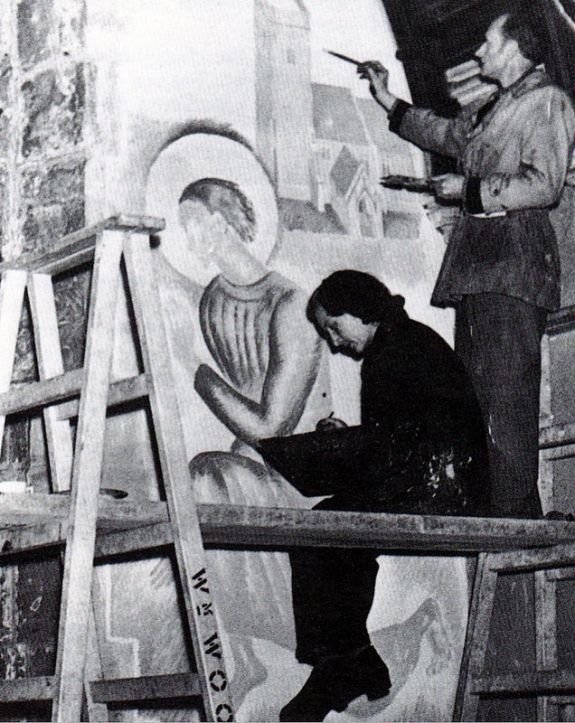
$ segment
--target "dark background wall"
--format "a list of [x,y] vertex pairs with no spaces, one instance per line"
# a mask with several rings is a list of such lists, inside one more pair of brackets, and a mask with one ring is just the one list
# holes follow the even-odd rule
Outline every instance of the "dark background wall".
[[[481,43],[485,31],[491,21],[503,13],[523,8],[527,5],[526,0],[382,0],[392,26],[398,46],[398,57],[404,64],[414,102],[445,112],[455,112],[456,106],[447,94],[447,88],[443,76],[445,70],[471,58]],[[529,0],[528,11],[533,23],[543,33],[547,50],[546,67],[551,76],[575,97],[575,34],[549,0]]]
[[[444,74],[446,70],[471,59],[482,42],[484,34],[491,21],[503,13],[522,9],[527,11],[534,25],[542,33],[547,51],[546,68],[551,77],[575,98],[575,34],[550,0],[500,0],[382,0],[392,26],[398,46],[398,58],[403,62],[414,103],[431,108],[448,116],[457,113],[458,105],[449,95]],[[453,170],[453,163],[445,158],[433,157],[432,168],[435,173]]]

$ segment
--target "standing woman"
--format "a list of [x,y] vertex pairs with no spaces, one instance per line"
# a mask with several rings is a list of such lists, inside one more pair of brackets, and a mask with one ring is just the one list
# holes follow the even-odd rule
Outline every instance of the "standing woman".
[[[334,353],[343,353],[361,362],[361,425],[335,434],[353,434],[356,441],[348,487],[319,503],[315,509],[458,515],[486,514],[488,493],[485,440],[479,407],[465,369],[449,345],[431,328],[410,319],[403,308],[404,298],[394,295],[372,275],[345,269],[326,278],[312,295],[308,305],[308,317]],[[388,694],[391,684],[388,669],[371,644],[366,623],[372,604],[377,570],[376,551],[314,548],[291,551],[293,602],[297,641],[296,658],[314,668],[300,692],[283,708],[279,719],[283,721],[320,721],[332,710],[343,711],[351,701],[365,693],[371,700]],[[340,420],[322,420],[319,429],[346,427]],[[349,460],[342,459],[342,465],[350,470]]]

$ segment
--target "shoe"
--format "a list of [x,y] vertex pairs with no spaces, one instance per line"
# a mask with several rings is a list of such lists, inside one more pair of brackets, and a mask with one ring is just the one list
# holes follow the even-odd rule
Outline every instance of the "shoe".
[[547,520],[566,521],[575,521],[575,515],[556,510],[552,510],[547,512],[543,518]]
[[317,665],[300,691],[280,712],[279,720],[285,722],[321,722],[331,710],[342,711],[354,700],[365,693],[370,701],[386,696],[389,692],[391,685],[388,668],[372,646],[366,646],[350,655],[331,658]]

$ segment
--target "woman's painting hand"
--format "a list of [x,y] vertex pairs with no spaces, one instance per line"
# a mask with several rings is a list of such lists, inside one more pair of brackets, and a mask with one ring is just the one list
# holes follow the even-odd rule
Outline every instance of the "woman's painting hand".
[[334,417],[331,414],[329,417],[322,419],[317,423],[316,428],[317,431],[328,431],[336,429],[340,429],[344,428],[348,426],[344,421]]

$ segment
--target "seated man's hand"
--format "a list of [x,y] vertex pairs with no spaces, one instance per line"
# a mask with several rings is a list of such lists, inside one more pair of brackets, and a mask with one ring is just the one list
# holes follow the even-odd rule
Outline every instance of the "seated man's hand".
[[463,194],[464,180],[464,176],[457,174],[448,173],[430,178],[431,180],[436,197],[446,200],[458,200],[462,198]]
[[349,426],[342,420],[329,416],[329,417],[322,419],[317,423],[316,428],[317,431],[327,431],[335,429],[340,429]]

